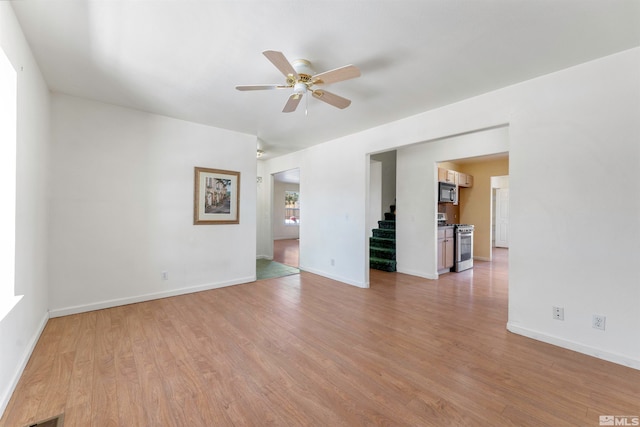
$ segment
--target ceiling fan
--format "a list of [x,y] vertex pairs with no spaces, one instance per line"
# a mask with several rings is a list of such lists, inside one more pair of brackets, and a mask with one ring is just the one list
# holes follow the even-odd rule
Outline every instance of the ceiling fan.
[[293,92],[290,96],[282,111],[286,113],[295,111],[303,96],[309,92],[312,96],[342,110],[352,104],[350,100],[327,91],[315,87],[355,78],[360,76],[360,70],[354,65],[345,66],[318,74],[314,72],[309,61],[304,59],[298,59],[290,63],[281,51],[268,50],[263,52],[266,57],[286,78],[286,84],[246,85],[240,85],[235,88],[240,91],[286,89],[292,88]]

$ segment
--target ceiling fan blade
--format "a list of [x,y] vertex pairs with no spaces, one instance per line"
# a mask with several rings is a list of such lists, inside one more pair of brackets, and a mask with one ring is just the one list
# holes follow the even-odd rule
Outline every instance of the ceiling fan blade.
[[350,100],[334,94],[325,90],[316,90],[312,92],[313,96],[318,99],[338,108],[343,109],[347,107],[351,104]]
[[311,81],[315,84],[326,84],[333,83],[350,79],[358,77],[361,75],[359,68],[353,65],[348,65],[343,67],[321,73],[316,75],[312,77]]
[[286,58],[282,52],[269,50],[263,52],[263,55],[277,68],[278,68],[285,77],[292,75],[297,80],[299,77],[297,73],[291,64]]
[[283,89],[290,88],[290,86],[284,85],[279,85],[274,84],[270,85],[240,85],[236,86],[236,89],[241,91],[262,90],[266,90]]
[[286,113],[295,111],[302,98],[303,94],[293,93],[289,98],[283,110],[281,111]]

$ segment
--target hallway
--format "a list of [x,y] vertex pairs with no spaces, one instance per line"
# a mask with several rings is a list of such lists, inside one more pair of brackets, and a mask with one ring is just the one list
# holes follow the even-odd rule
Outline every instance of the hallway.
[[285,239],[281,240],[274,240],[273,259],[274,261],[293,267],[299,268],[299,239]]
[[259,280],[281,277],[299,273],[298,265],[299,257],[299,239],[288,239],[284,240],[274,240],[274,251],[273,260],[265,259],[256,259],[256,279]]

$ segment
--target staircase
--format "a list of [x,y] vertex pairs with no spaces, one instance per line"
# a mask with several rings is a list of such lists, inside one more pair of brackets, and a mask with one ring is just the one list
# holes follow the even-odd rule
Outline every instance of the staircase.
[[378,221],[379,228],[373,230],[373,237],[370,237],[370,268],[391,272],[396,272],[396,236],[394,206],[392,206],[392,213],[385,213],[385,220]]

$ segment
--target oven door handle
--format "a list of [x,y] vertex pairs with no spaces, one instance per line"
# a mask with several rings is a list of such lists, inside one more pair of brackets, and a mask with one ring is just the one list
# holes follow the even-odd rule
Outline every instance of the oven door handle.
[[473,234],[473,232],[457,232],[458,235],[462,237],[467,236],[472,236]]

